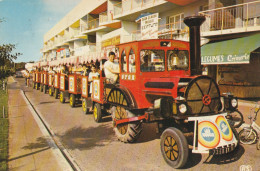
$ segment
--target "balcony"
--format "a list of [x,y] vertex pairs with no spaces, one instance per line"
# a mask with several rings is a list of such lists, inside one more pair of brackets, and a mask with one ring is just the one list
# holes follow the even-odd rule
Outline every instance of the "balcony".
[[206,21],[202,26],[202,36],[212,36],[220,34],[228,34],[246,32],[255,31],[259,31],[260,29],[260,1],[255,1],[253,2],[241,4],[210,10],[200,12],[199,14],[202,15],[206,16]]
[[99,20],[100,24],[108,22],[108,17],[107,10],[106,12],[100,13],[99,16]]
[[135,21],[136,18],[142,13],[150,13],[161,12],[166,11],[177,7],[179,6],[173,3],[162,0],[121,0],[123,1],[116,4],[114,4],[113,9],[114,19],[124,20]]

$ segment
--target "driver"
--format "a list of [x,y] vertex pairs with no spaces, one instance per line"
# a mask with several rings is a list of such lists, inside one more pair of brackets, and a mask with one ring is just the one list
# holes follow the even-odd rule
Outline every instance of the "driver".
[[109,51],[109,60],[105,62],[104,66],[104,70],[106,78],[110,81],[108,82],[113,84],[116,83],[116,82],[118,78],[119,72],[119,67],[118,65],[114,63],[115,55],[115,53],[111,51],[110,53]]

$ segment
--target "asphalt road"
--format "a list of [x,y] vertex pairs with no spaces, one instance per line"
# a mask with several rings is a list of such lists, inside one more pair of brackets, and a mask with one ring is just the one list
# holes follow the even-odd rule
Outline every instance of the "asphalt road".
[[[122,143],[118,141],[114,134],[111,119],[110,117],[105,118],[102,123],[96,123],[93,118],[92,114],[84,115],[80,106],[73,108],[71,108],[68,103],[62,104],[57,99],[32,88],[27,88],[23,86],[22,88],[25,92],[27,96],[36,109],[44,118],[55,134],[55,136],[63,145],[74,159],[75,161],[82,170],[164,170],[174,170],[169,166],[167,165],[162,156],[160,150],[160,134],[156,133],[156,124],[144,124],[143,132],[137,142],[132,144]],[[183,170],[230,170],[239,171],[241,165],[250,165],[253,171],[257,171],[260,170],[260,151],[257,151],[255,145],[242,145],[234,152],[224,155],[209,157],[208,154],[190,154],[187,164]],[[240,110],[244,113],[248,113],[250,108],[240,103]],[[22,85],[24,85],[24,79],[15,79]]]

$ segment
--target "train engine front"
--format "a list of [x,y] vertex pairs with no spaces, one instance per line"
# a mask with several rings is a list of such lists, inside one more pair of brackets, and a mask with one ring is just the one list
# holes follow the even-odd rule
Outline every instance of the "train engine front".
[[[207,76],[202,76],[200,52],[200,25],[204,22],[205,18],[204,16],[193,16],[184,18],[184,23],[190,27],[190,62],[191,76],[183,78],[181,76],[178,82],[178,97],[171,100],[168,98],[159,98],[154,101],[154,105],[153,114],[159,118],[164,118],[164,121],[168,122],[167,127],[162,134],[161,139],[161,152],[166,162],[174,168],[179,168],[184,166],[187,161],[188,155],[188,144],[192,144],[192,153],[208,153],[213,155],[224,154],[234,150],[238,143],[235,130],[229,123],[226,118],[227,113],[225,108],[237,108],[237,99],[232,96],[225,97],[221,97],[218,86],[214,79]],[[188,143],[187,139],[184,135],[192,132],[192,143]]]

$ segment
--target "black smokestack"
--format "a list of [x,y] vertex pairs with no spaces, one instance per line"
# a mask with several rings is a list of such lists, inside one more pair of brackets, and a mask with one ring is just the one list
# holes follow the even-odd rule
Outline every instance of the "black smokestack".
[[191,75],[201,75],[202,73],[201,60],[201,56],[200,37],[200,28],[201,24],[205,21],[205,17],[203,16],[191,16],[189,17],[185,17],[184,19],[184,23],[189,27],[190,39],[190,61]]

